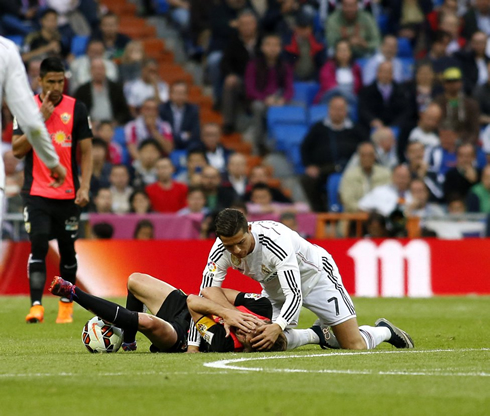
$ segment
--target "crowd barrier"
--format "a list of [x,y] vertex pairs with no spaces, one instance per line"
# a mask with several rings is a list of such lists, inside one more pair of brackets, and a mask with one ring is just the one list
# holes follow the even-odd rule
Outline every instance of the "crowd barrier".
[[[490,239],[445,240],[425,239],[394,240],[340,239],[336,240],[311,240],[316,244],[323,247],[332,254],[339,268],[346,288],[352,295],[370,297],[430,297],[436,295],[490,295]],[[214,241],[209,240],[133,241],[115,240],[79,240],[76,244],[78,255],[78,280],[80,285],[91,293],[101,296],[126,296],[126,278],[133,272],[147,273],[166,281],[188,293],[198,292],[208,253]],[[0,295],[25,295],[29,293],[26,269],[30,246],[27,242],[4,242],[1,247],[0,272]],[[260,287],[256,282],[232,270],[225,281],[225,286],[246,291],[259,291]],[[56,243],[52,243],[47,259],[48,278],[58,273],[58,259]]]

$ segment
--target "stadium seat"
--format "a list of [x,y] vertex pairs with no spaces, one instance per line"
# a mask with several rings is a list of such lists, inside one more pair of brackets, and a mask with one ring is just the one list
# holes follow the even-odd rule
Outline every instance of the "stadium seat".
[[414,69],[415,63],[415,59],[411,57],[405,57],[403,58],[399,58],[402,63],[402,69],[403,67],[402,73],[403,79],[408,80],[413,78]]
[[376,19],[377,21],[378,27],[382,35],[386,35],[388,33],[389,17],[387,14],[379,14]]
[[306,112],[304,108],[299,106],[282,106],[278,107],[269,107],[267,115],[267,123],[268,131],[271,132],[276,124],[296,124],[300,123],[307,124],[307,119]]
[[169,8],[169,4],[167,0],[157,0],[153,2],[155,4],[156,8],[156,12],[159,14],[164,14],[168,12]]
[[326,104],[317,104],[319,105],[314,105],[309,108],[309,124],[311,125],[315,123],[324,119],[327,115],[328,109],[328,105]]
[[24,39],[22,35],[9,35],[5,37],[10,40],[16,44],[19,48],[23,45],[23,39]]
[[125,148],[126,148],[126,141],[125,136],[124,127],[115,127],[114,130],[114,135],[112,140]]
[[355,63],[357,63],[362,71],[363,71],[365,66],[367,63],[369,59],[370,58],[359,58],[355,60]]
[[308,127],[306,123],[299,123],[295,124],[276,124],[271,131],[272,135],[276,142],[276,150],[286,151],[291,145],[300,145],[306,135],[308,131]]
[[175,172],[174,175],[178,174],[186,168],[186,162],[187,152],[184,148],[183,150],[175,150],[170,153],[170,158],[175,168]]
[[334,173],[329,176],[327,181],[326,188],[328,200],[328,204],[327,208],[329,212],[342,212],[343,208],[340,202],[339,196],[339,192],[340,182],[342,177],[342,173]]
[[86,49],[89,38],[88,36],[81,36],[77,35],[72,38],[71,45],[71,52],[77,57],[78,57],[85,54]]
[[398,54],[397,56],[401,58],[413,58],[413,50],[409,39],[401,37],[399,38],[398,39]]
[[294,92],[293,101],[296,103],[300,103],[306,106],[312,105],[314,99],[320,88],[319,84],[315,82],[294,82]]

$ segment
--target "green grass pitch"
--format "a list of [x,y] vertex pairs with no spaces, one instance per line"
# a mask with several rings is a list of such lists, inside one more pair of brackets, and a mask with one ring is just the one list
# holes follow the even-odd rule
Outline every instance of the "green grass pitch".
[[[75,305],[75,323],[66,325],[55,325],[57,299],[45,297],[46,316],[44,324],[28,325],[23,322],[28,309],[28,297],[0,297],[0,415],[57,415],[186,415],[269,415],[273,416],[294,415],[366,416],[371,415],[490,415],[490,297],[474,297],[415,299],[355,299],[359,323],[372,325],[378,317],[385,317],[411,334],[416,345],[414,350],[397,350],[385,343],[372,352],[323,351],[317,346],[308,346],[286,353],[249,354],[152,354],[148,352],[149,342],[138,334],[138,351],[133,353],[88,354],[80,339],[82,327],[92,314]],[[301,327],[309,327],[315,319],[309,311],[304,310],[301,317]]]

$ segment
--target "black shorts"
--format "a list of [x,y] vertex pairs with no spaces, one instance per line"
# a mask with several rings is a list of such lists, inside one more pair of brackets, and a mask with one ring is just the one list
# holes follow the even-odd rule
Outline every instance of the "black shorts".
[[24,205],[24,216],[25,228],[31,238],[34,235],[44,234],[49,236],[49,239],[55,239],[66,242],[75,242],[78,236],[81,208],[73,202],[75,200],[60,200],[28,195],[23,195]]
[[[187,345],[188,331],[191,317],[187,307],[187,295],[180,290],[173,290],[167,297],[156,315],[159,318],[164,320],[173,326],[177,334],[177,341],[169,350],[163,351],[167,353],[180,352],[185,352],[187,349]],[[151,352],[161,352],[158,348],[151,344],[150,349]]]

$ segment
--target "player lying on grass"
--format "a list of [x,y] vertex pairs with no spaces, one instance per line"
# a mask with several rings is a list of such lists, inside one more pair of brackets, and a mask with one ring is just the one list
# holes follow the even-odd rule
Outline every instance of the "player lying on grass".
[[[257,328],[267,324],[272,316],[272,307],[269,300],[258,295],[227,289],[212,288],[208,291],[204,291],[203,297],[193,295],[187,296],[181,291],[162,281],[145,274],[133,273],[128,279],[128,291],[127,308],[101,298],[93,296],[59,277],[54,278],[49,290],[55,295],[68,297],[106,321],[110,322],[124,330],[124,338],[123,349],[127,351],[136,350],[135,336],[138,330],[152,342],[151,352],[184,352],[187,348],[187,335],[191,314],[198,329],[206,341],[201,350],[210,352],[253,351],[250,342]],[[311,329],[295,330],[280,336],[271,350],[285,350],[308,344],[319,344],[324,348],[328,346],[328,331],[323,331],[317,326]],[[154,316],[143,312],[144,305],[152,312],[156,312]]]
[[[343,285],[342,278],[333,258],[326,250],[309,242],[284,225],[273,221],[261,221],[248,223],[246,218],[239,210],[225,209],[218,214],[215,224],[217,238],[210,252],[203,275],[201,291],[208,287],[221,287],[230,267],[259,282],[265,295],[271,301],[273,309],[273,324],[257,328],[256,335],[251,341],[254,349],[265,351],[270,349],[280,335],[297,325],[302,305],[310,310],[319,318],[319,322],[324,329],[331,328],[340,347],[346,349],[371,349],[383,342],[387,342],[398,348],[413,348],[414,344],[409,335],[383,318],[376,321],[376,326],[358,326],[355,309],[351,299]],[[188,351],[196,351],[200,343],[199,337],[191,324],[188,342]]]

